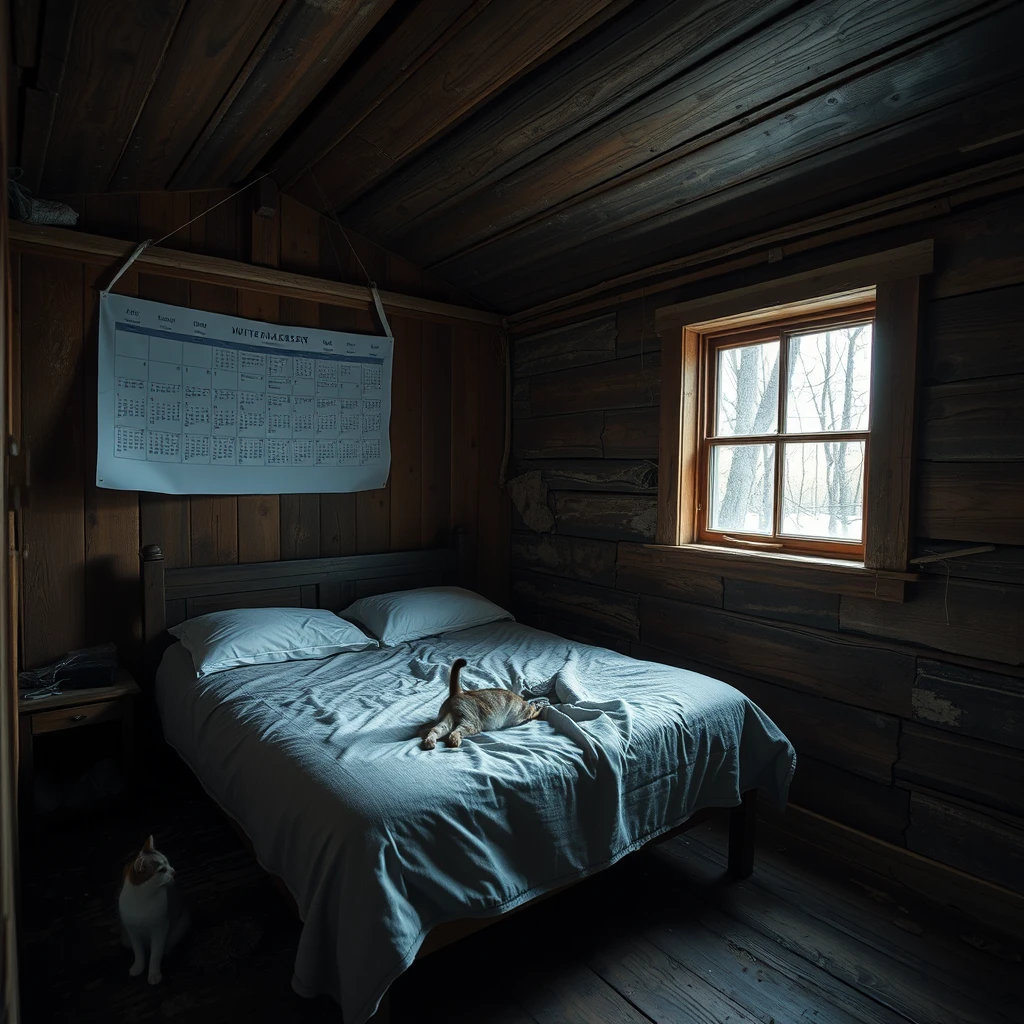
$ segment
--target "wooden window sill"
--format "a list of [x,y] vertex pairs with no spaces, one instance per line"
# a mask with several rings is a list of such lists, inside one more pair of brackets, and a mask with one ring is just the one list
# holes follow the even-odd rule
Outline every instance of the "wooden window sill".
[[920,579],[916,573],[882,571],[869,568],[859,562],[774,552],[755,552],[702,544],[663,545],[647,544],[642,547],[658,553],[660,561],[668,567],[719,575],[734,579],[768,583],[899,603],[905,601],[905,584]]

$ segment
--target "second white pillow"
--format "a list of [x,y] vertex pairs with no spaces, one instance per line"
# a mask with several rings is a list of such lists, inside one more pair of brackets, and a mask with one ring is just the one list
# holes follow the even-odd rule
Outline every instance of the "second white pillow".
[[377,595],[359,599],[339,614],[358,623],[379,639],[382,645],[389,646],[465,629],[496,621],[514,619],[511,613],[478,594],[456,586],[439,586]]

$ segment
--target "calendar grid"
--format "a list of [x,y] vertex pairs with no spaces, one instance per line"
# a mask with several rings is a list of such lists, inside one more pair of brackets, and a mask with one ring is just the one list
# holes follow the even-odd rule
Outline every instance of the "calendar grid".
[[[206,491],[234,486],[237,493],[275,491],[271,475],[258,491],[253,472],[279,473],[282,487],[299,478],[293,471],[311,471],[305,490],[357,489],[321,483],[332,471],[360,471],[353,480],[386,480],[390,459],[387,431],[390,408],[390,339],[318,331],[310,336],[286,333],[286,329],[107,294],[102,301],[121,307],[110,312],[101,304],[101,391],[106,383],[108,398],[100,407],[102,446],[98,456],[97,483],[107,485],[100,462],[107,464],[109,476],[120,478],[143,464],[157,473],[178,474],[174,492],[187,490],[185,471],[200,473]],[[255,340],[231,340],[232,332]],[[192,334],[179,328],[194,323]]]

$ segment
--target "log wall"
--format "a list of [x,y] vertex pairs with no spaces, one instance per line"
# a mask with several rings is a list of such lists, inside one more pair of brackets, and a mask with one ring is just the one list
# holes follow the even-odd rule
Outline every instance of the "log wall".
[[[670,573],[642,543],[655,539],[661,343],[653,331],[654,309],[677,299],[672,293],[632,301],[517,340],[514,349],[514,463],[534,512],[545,504],[553,517],[551,533],[528,529],[523,514],[513,512],[511,589],[514,609],[526,622],[648,659],[680,664],[726,679],[762,706],[792,738],[800,756],[791,796],[794,804],[1002,887],[1024,893],[1024,571],[1024,347],[1020,342],[1024,304],[1024,192],[957,204],[942,219],[857,242],[859,253],[918,238],[935,238],[937,271],[923,285],[915,498],[916,553],[992,542],[995,552],[928,565],[903,604],[805,590],[779,581],[746,582],[715,573]],[[745,285],[750,278],[732,274],[691,286],[686,298]]]

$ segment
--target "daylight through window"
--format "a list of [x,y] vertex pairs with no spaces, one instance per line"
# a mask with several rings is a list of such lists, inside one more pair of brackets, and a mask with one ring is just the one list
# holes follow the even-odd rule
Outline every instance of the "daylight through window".
[[870,396],[873,308],[861,307],[725,334],[704,336],[702,441],[698,481],[698,526],[702,541],[757,549],[829,554],[834,557],[861,558],[864,552],[866,466],[870,451]]

